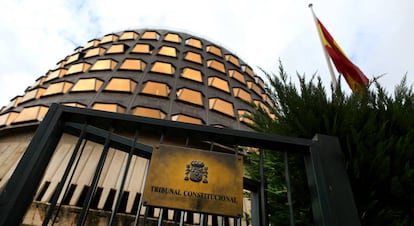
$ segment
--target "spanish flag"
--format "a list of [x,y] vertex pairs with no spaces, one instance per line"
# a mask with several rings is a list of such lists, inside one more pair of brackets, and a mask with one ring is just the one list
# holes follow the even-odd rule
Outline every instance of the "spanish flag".
[[342,74],[353,92],[359,93],[367,86],[369,81],[368,79],[359,68],[350,61],[338,45],[324,26],[317,18],[317,24],[318,30],[324,46],[328,54],[332,60],[338,72]]

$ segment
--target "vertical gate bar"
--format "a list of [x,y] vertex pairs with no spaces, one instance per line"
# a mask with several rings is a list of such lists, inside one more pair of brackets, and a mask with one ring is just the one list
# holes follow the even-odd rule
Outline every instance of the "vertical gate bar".
[[[145,226],[147,217],[148,217],[149,208],[148,207],[145,209],[144,218],[143,216],[142,226]],[[138,222],[138,219],[137,221],[138,218],[136,218],[135,225],[136,226]]]
[[[160,210],[158,220],[158,224],[156,225],[161,226],[162,226],[162,222],[164,213],[164,208],[160,208]],[[163,130],[160,137],[160,142],[158,143],[163,144],[164,139],[165,131]],[[168,209],[165,210],[168,212]],[[168,217],[167,218],[168,220]]]
[[28,210],[50,160],[62,134],[64,125],[62,118],[63,111],[61,109],[58,104],[52,104],[42,121],[37,128],[35,133],[28,146],[21,158],[8,182],[0,194],[0,225],[20,225],[27,210]]
[[133,154],[133,153],[135,149],[135,144],[137,140],[138,136],[138,130],[136,130],[135,133],[134,138],[131,145],[130,151],[128,154],[127,162],[126,162],[123,174],[121,181],[121,183],[119,186],[118,191],[116,197],[117,197],[113,207],[112,206],[112,210],[110,218],[108,225],[112,226],[113,225],[114,225],[116,218],[116,214],[119,208],[123,193],[124,193],[124,187],[128,173]]
[[200,217],[200,226],[204,226],[204,222],[205,214],[202,214],[201,212]]
[[308,184],[312,202],[312,209],[315,225],[325,225],[344,226],[353,225],[357,226],[361,225],[360,220],[355,203],[345,165],[344,157],[340,145],[338,138],[319,134],[316,134],[310,147],[308,154],[304,156]]
[[[62,177],[55,191],[53,196],[48,210],[43,221],[42,226],[46,226],[48,223],[52,215],[57,202],[66,182],[68,176],[70,172],[77,155],[78,152],[84,138],[86,132],[86,128],[87,124],[85,122],[84,124],[76,144],[70,159]],[[60,209],[58,209],[55,216],[58,214],[59,210]],[[70,179],[69,182],[68,187],[70,184]],[[74,173],[75,169],[73,169]]]
[[161,226],[162,226],[162,222],[164,213],[164,208],[160,208],[158,222],[158,224],[156,225]]
[[184,226],[184,224],[185,212],[183,211],[181,211],[180,216],[180,221],[179,226]]
[[[204,226],[205,222],[205,217],[206,215],[202,213],[200,215],[200,226]],[[211,141],[211,143],[209,151],[213,151],[214,147],[214,141]]]
[[[137,226],[139,221],[139,216],[142,208],[143,196],[144,187],[145,186],[141,186],[140,197],[137,210],[136,216],[134,224],[134,226]],[[150,159],[145,169],[145,174],[143,180],[143,185],[145,185],[148,175],[149,167],[150,163]],[[145,225],[145,221],[148,214],[148,208],[146,208],[144,215],[143,223],[142,224],[143,226]]]
[[241,217],[237,217],[236,219],[235,217],[235,225],[237,226],[241,226],[242,222],[242,218]]
[[265,186],[266,186],[264,174],[264,150],[262,149],[260,149],[259,165],[260,183],[260,209],[261,221],[261,225],[268,225],[267,222],[267,212],[266,205],[267,207],[266,198],[266,193]]
[[259,194],[256,192],[258,191],[252,191],[250,192],[251,208],[251,225],[260,225],[260,201]]
[[83,208],[79,217],[77,224],[77,226],[83,226],[86,220],[89,209],[98,184],[99,179],[102,172],[106,157],[109,151],[109,147],[111,139],[110,140],[111,132],[108,132],[108,135],[105,141],[104,147],[100,158],[97,166],[95,172],[91,185],[88,190],[85,200],[83,204]]
[[[180,217],[179,226],[183,226],[184,224],[184,216],[185,212],[183,211],[180,212]],[[189,135],[187,134],[185,143],[185,147],[188,147],[189,145],[189,140],[190,142]],[[188,216],[188,213],[187,214]]]
[[[87,143],[87,140],[84,140],[81,150],[80,154],[79,154],[73,170],[69,179],[68,186],[66,188],[63,196],[62,199],[66,196],[69,190],[70,186],[71,183],[76,170],[79,163],[85,147]],[[52,222],[52,225],[56,222],[57,216],[63,204],[61,201],[56,211],[56,213]]]
[[284,151],[284,157],[285,173],[285,177],[287,188],[287,194],[288,202],[290,217],[290,226],[294,226],[295,224],[294,216],[292,199],[291,192],[290,176],[289,167],[288,156],[287,151]]

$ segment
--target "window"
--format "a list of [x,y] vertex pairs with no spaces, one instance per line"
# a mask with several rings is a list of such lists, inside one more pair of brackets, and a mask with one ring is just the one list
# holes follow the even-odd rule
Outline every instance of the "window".
[[224,64],[216,60],[209,60],[208,59],[207,64],[208,67],[223,73],[225,73],[225,69]]
[[171,120],[174,121],[182,122],[196,124],[203,124],[203,121],[201,119],[185,115],[181,114],[176,114],[171,117]]
[[42,88],[38,88],[33,90],[32,90],[28,92],[25,94],[20,102],[21,103],[36,99],[37,99],[44,93],[46,89]]
[[117,41],[119,37],[119,36],[114,34],[110,34],[105,36],[104,36],[100,42],[100,44],[101,44]]
[[71,65],[69,69],[66,74],[68,75],[73,74],[84,72],[85,72],[89,69],[91,65],[88,63],[79,63],[77,64]]
[[263,80],[264,79],[259,78],[261,77],[255,76],[255,82],[263,89],[265,89],[265,84]]
[[241,88],[233,88],[233,90],[234,96],[239,98],[245,101],[250,103],[252,101],[252,97],[251,97],[250,93]]
[[159,38],[159,34],[157,32],[153,31],[146,31],[141,37],[141,39],[152,40],[158,40]]
[[124,113],[126,109],[118,104],[99,103],[98,103],[94,103],[92,107],[92,109],[111,112],[115,112]]
[[83,79],[79,79],[79,81],[75,84],[71,90],[71,92],[80,92],[95,91],[99,90],[103,82],[102,81],[95,78],[87,78]]
[[159,51],[158,54],[159,55],[174,57],[177,57],[177,51],[174,47],[166,46],[162,46]]
[[246,124],[251,125],[253,124],[253,121],[252,120],[248,118],[251,114],[252,113],[246,110],[238,110],[239,121],[240,121]]
[[187,39],[185,43],[186,43],[186,45],[194,47],[200,49],[202,48],[202,44],[200,40],[194,38],[190,38],[188,39]]
[[136,32],[132,31],[126,31],[120,36],[119,40],[133,40],[137,39],[139,35]]
[[177,99],[181,101],[187,102],[193,104],[201,106],[203,105],[203,96],[201,92],[193,90],[186,88],[182,88],[177,90]]
[[185,55],[184,59],[188,61],[194,62],[200,64],[202,64],[202,58],[200,54],[193,52],[187,52]]
[[91,71],[98,71],[109,70],[113,70],[116,66],[117,62],[111,59],[100,59],[102,60],[97,60],[91,68]]
[[247,74],[253,78],[254,78],[254,73],[252,69],[247,65],[242,65],[242,70],[247,73]]
[[111,78],[111,79],[107,85],[104,90],[106,91],[125,92],[133,93],[136,87],[137,83],[134,81],[130,79],[122,78]]
[[165,113],[158,109],[142,107],[136,107],[135,109],[134,107],[132,114],[134,115],[148,117],[152,118],[165,119],[166,115]]
[[139,71],[143,71],[145,69],[146,63],[143,61],[139,59],[125,59],[120,68],[120,70],[126,70]]
[[67,103],[63,103],[63,105],[72,107],[85,108],[86,108],[86,105],[85,105],[78,103],[74,102],[71,102]]
[[65,69],[61,69],[53,71],[52,71],[48,73],[46,78],[45,78],[43,82],[47,82],[55,79],[63,77],[67,72],[67,70]]
[[124,53],[127,48],[128,47],[124,44],[114,44],[107,50],[106,54],[111,54]]
[[151,72],[155,72],[158,73],[171,75],[174,74],[175,70],[175,69],[172,64],[164,62],[155,62],[152,67],[151,70]]
[[269,115],[270,113],[270,111],[268,107],[262,102],[258,100],[254,100],[254,105],[255,103],[256,108],[260,108],[259,107],[266,111]]
[[232,117],[236,116],[234,114],[233,104],[231,103],[218,98],[210,98],[209,101],[209,109],[214,110],[228,116]]
[[23,108],[23,109],[18,116],[14,119],[12,123],[16,123],[32,121],[41,121],[47,112],[48,110],[48,108],[44,106],[35,106],[31,107]]
[[229,70],[229,76],[244,84],[246,84],[245,78],[243,74],[242,74],[236,70]]
[[230,62],[234,65],[238,67],[240,67],[239,59],[236,57],[232,55],[228,54],[229,55],[225,55],[225,59],[229,62]]
[[77,54],[74,54],[68,57],[67,62],[65,63],[69,64],[79,59],[80,54],[79,53],[75,53]]
[[15,118],[20,114],[16,112],[11,112],[1,115],[0,116],[0,127],[10,125],[13,120],[15,120]]
[[92,39],[94,40],[89,41],[84,47],[83,49],[87,49],[92,47],[96,47],[99,43],[100,41],[96,39]]
[[153,47],[151,45],[147,44],[136,44],[132,50],[131,53],[146,54],[151,54],[153,49]]
[[211,53],[215,55],[220,57],[222,56],[222,52],[220,48],[212,45],[208,45],[210,46],[207,46],[206,51],[209,53]]
[[170,89],[168,85],[163,83],[162,83],[150,81],[146,82],[141,92],[143,94],[153,95],[157,96],[168,97],[169,93],[170,93]]
[[254,92],[260,96],[262,95],[262,91],[260,87],[258,85],[251,81],[248,81],[247,84],[249,89],[253,90]]
[[227,81],[222,79],[218,77],[209,77],[208,80],[208,85],[210,86],[218,89],[228,93],[230,92],[229,86]]
[[179,43],[181,43],[181,41],[182,41],[180,36],[177,34],[171,33],[169,33],[165,36],[164,41]]
[[21,96],[17,96],[15,97],[11,100],[11,101],[2,111],[6,110],[4,109],[9,109],[15,107],[19,105],[23,97]]
[[269,105],[269,106],[274,107],[274,103],[270,97],[270,96],[264,93],[262,95],[262,100]]
[[[35,83],[31,85],[28,89],[32,89],[37,87],[43,84],[46,78],[46,76],[42,76],[40,77],[37,79],[36,79]],[[48,71],[48,73],[51,73],[51,71]]]
[[58,69],[63,68],[66,64],[66,60],[63,60],[59,61],[56,65],[54,69]]
[[202,73],[198,70],[190,68],[184,68],[181,74],[181,77],[195,81],[200,82],[202,82]]
[[89,50],[88,50],[84,57],[85,58],[87,58],[97,56],[103,55],[106,49],[101,47],[95,47],[97,48],[93,48]]
[[47,96],[57,94],[61,94],[65,93],[71,88],[73,84],[69,82],[58,82],[60,83],[56,83],[49,85],[49,86],[43,94],[42,96]]

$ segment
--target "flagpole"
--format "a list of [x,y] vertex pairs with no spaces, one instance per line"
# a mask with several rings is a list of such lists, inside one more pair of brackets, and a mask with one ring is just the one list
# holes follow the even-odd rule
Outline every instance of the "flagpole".
[[317,30],[318,35],[321,43],[324,54],[328,67],[331,77],[334,90],[336,90],[337,86],[337,82],[333,68],[332,64],[330,60],[326,49],[320,32],[317,18],[313,10],[313,5],[312,3],[308,5],[312,13],[313,17]]

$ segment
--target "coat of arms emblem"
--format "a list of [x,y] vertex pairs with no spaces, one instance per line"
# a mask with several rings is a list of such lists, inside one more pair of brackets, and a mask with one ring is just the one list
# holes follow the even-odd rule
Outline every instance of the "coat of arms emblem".
[[190,180],[194,182],[198,182],[203,181],[203,183],[208,183],[208,178],[207,180],[208,173],[208,169],[202,161],[196,160],[194,160],[190,162],[192,163],[186,165],[185,175],[184,180]]

